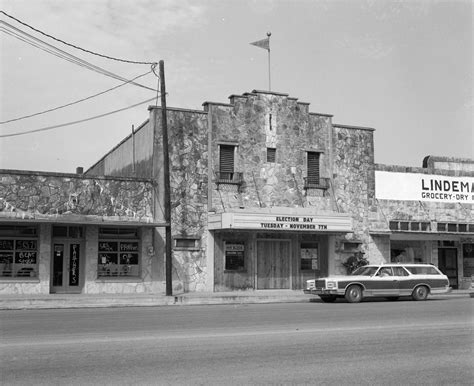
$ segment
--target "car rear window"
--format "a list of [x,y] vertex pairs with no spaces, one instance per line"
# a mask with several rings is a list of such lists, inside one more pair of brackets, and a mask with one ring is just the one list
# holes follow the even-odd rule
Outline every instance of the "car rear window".
[[440,275],[440,274],[436,269],[435,267],[427,266],[419,266],[421,267],[413,266],[405,266],[405,267],[411,274],[418,275]]

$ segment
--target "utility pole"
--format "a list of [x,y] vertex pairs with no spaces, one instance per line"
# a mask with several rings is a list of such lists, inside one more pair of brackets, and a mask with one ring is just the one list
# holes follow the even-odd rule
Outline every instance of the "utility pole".
[[164,187],[164,219],[166,224],[165,229],[165,267],[166,289],[166,296],[172,296],[172,249],[171,226],[171,207],[170,184],[170,173],[169,158],[168,137],[167,118],[166,103],[166,93],[164,69],[164,60],[159,60],[159,75],[160,81],[162,132],[163,151]]

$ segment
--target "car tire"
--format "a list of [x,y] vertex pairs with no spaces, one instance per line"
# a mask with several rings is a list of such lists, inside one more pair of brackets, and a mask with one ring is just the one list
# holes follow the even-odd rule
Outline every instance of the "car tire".
[[319,295],[320,299],[324,302],[327,303],[331,303],[335,302],[335,301],[337,297],[332,295]]
[[429,290],[427,286],[423,285],[422,285],[415,288],[412,294],[412,298],[417,301],[427,300],[426,299],[429,293]]
[[345,299],[350,303],[358,303],[362,301],[362,288],[358,285],[350,285],[347,289],[345,293]]

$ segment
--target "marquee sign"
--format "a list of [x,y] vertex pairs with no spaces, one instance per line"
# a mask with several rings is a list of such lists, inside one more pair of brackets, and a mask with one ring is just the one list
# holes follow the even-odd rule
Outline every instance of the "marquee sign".
[[456,177],[424,174],[375,171],[375,191],[377,199],[396,200],[430,201],[441,202],[474,204],[474,177]]
[[292,231],[315,232],[352,232],[352,222],[350,217],[345,215],[307,215],[256,213],[223,213],[209,216],[209,230],[224,229],[257,230],[268,231]]

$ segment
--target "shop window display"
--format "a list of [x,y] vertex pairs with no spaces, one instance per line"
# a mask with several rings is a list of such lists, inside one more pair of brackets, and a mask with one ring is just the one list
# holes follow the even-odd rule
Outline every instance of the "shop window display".
[[300,258],[301,270],[319,270],[319,260],[318,243],[302,243],[300,251]]
[[245,246],[243,242],[225,242],[225,271],[245,271]]
[[106,230],[100,229],[99,233],[98,254],[98,278],[117,277],[140,277],[139,240],[131,238],[134,234],[137,238],[137,230],[127,230],[119,229],[115,232],[111,232],[111,227]]
[[38,253],[38,241],[36,237],[37,231],[35,227],[27,226],[2,226],[0,229],[0,278],[28,278],[37,277]]

